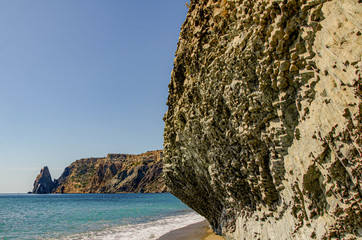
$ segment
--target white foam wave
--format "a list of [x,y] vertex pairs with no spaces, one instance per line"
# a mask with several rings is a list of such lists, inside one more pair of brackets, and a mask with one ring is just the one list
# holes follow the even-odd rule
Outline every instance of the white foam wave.
[[85,233],[68,236],[62,239],[81,240],[93,240],[97,239],[112,240],[149,240],[154,240],[167,233],[176,229],[182,228],[191,224],[199,222],[206,219],[196,213],[192,212],[187,214],[169,217],[155,221],[140,224],[120,226],[114,227],[100,231],[89,232]]

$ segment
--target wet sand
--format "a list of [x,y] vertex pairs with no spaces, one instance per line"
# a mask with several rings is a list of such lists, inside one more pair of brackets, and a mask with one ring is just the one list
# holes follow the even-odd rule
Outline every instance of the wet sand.
[[222,237],[214,234],[212,230],[208,228],[208,223],[206,220],[178,229],[174,230],[160,237],[158,240],[224,240],[226,239]]

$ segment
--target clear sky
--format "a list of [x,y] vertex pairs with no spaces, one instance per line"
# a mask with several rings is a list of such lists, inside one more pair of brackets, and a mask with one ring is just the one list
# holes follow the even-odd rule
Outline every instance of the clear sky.
[[102,157],[109,153],[141,153],[151,150],[162,149],[164,123],[162,118],[167,109],[166,103],[174,56],[181,26],[187,15],[186,0],[134,0],[130,1],[112,0],[64,0],[60,1],[38,0],[34,1],[20,0],[0,0],[0,192],[26,192],[31,190],[35,177],[43,166],[48,165],[53,178],[58,178],[65,167],[77,159],[89,157]]

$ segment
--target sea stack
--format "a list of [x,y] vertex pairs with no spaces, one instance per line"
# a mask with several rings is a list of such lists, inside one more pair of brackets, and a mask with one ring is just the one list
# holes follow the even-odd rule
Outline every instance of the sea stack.
[[166,184],[171,192],[189,206],[205,217],[218,233],[233,239],[356,239],[362,238],[362,160],[361,119],[362,103],[361,59],[362,45],[362,2],[357,0],[190,0],[188,13],[181,31],[169,87],[168,110],[165,116],[164,151],[164,171]]
[[32,193],[39,194],[43,194],[52,193],[56,185],[53,181],[51,177],[51,175],[47,166],[46,166],[42,169],[41,169],[40,173],[36,178],[35,182],[34,183],[34,187]]

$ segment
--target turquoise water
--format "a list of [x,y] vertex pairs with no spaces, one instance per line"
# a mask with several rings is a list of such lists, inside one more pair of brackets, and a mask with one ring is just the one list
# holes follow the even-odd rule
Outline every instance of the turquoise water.
[[155,239],[167,232],[202,220],[200,216],[196,214],[180,201],[172,195],[167,193],[159,194],[50,194],[46,195],[20,194],[0,194],[0,239],[141,239]]

